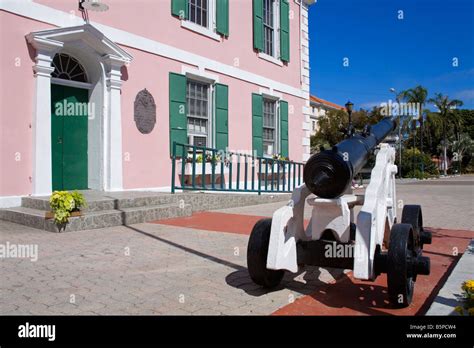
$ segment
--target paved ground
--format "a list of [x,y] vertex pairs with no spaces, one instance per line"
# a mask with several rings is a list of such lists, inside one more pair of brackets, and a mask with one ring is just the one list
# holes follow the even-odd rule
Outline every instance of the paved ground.
[[[418,204],[422,206],[423,210],[424,225],[441,228],[445,228],[469,230],[474,230],[474,176],[470,175],[444,179],[428,180],[409,183],[397,184],[397,200],[402,200],[404,204]],[[253,206],[225,209],[219,211],[224,212],[257,215],[267,216],[271,216],[275,210],[281,207],[282,203],[273,203],[258,207],[258,210]],[[311,216],[311,208],[306,204],[305,217],[308,218]],[[355,193],[362,192],[362,190],[356,190]],[[401,214],[400,208],[398,213]]]
[[[215,213],[203,213],[191,219],[183,218],[146,224],[58,234],[28,228],[0,220],[0,245],[13,247],[26,244],[38,245],[38,260],[34,262],[23,258],[2,258],[0,273],[0,314],[270,314],[278,310],[277,314],[308,314],[308,307],[313,311],[309,314],[330,314],[326,307],[331,307],[340,315],[340,306],[349,307],[355,313],[375,314],[392,313],[380,307],[386,306],[378,293],[376,306],[366,299],[352,308],[347,299],[341,302],[335,296],[328,302],[318,295],[326,291],[343,299],[354,295],[358,285],[340,271],[309,267],[296,276],[286,275],[281,287],[268,293],[252,283],[245,268],[247,238],[246,234],[259,216],[269,215],[282,204],[269,204],[250,207],[230,209]],[[425,225],[458,229],[473,229],[473,177],[448,180],[448,184],[399,184],[399,197],[410,203],[420,203],[424,206]],[[421,313],[434,287],[440,286],[455,259],[448,249],[455,245],[461,247],[468,243],[474,233],[455,231],[437,231],[444,239],[438,239],[440,248],[432,251],[437,256],[435,278],[425,280],[420,288],[426,296],[418,300],[419,308],[409,314]],[[380,283],[362,285],[367,289],[375,289],[383,294],[383,278]],[[307,305],[302,311],[298,303]]]
[[454,309],[458,306],[464,307],[466,298],[465,300],[464,292],[461,288],[461,284],[467,280],[473,279],[474,259],[474,240],[471,240],[471,242],[467,250],[466,250],[453,271],[450,275],[446,282],[437,295],[426,315],[450,315],[454,313]]
[[289,279],[285,287],[273,292],[267,293],[252,283],[245,268],[247,236],[233,233],[221,233],[155,224],[140,224],[132,226],[58,234],[31,229],[8,222],[0,222],[2,232],[0,243],[39,244],[39,256],[36,262],[25,259],[11,258],[2,260],[1,277],[0,314],[7,314],[269,314],[292,301],[297,295],[310,293],[324,281],[333,281],[329,271],[312,268],[294,279]]

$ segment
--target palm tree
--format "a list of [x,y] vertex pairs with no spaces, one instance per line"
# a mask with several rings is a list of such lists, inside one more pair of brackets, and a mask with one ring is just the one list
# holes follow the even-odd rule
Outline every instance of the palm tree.
[[453,122],[450,118],[454,112],[452,112],[456,107],[464,105],[462,101],[456,99],[450,100],[448,96],[445,96],[440,93],[436,93],[434,98],[430,98],[428,102],[433,103],[436,107],[438,109],[442,124],[443,140],[443,165],[444,175],[447,175],[447,144],[448,146],[447,137],[447,132],[448,124]]
[[[424,140],[423,136],[424,132],[424,121],[423,116],[424,106],[426,103],[428,95],[427,89],[420,85],[419,85],[414,88],[411,88],[407,90],[401,91],[400,95],[405,101],[410,103],[414,103],[418,106],[420,126],[420,150],[423,155],[423,148]],[[415,131],[416,133],[416,127],[414,127]],[[422,166],[422,173],[424,168]],[[414,120],[414,121],[416,125],[416,120]]]
[[474,141],[470,138],[468,134],[462,133],[460,134],[459,134],[451,144],[451,148],[453,152],[457,158],[455,159],[459,162],[459,166],[460,174],[462,174],[462,160],[464,156],[465,153],[470,153],[474,152]]

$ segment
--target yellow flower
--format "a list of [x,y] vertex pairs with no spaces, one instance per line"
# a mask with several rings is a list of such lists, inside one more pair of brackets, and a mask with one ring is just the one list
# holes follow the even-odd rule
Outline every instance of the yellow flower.
[[474,316],[474,307],[472,307],[468,309],[468,312],[470,316]]
[[462,286],[462,289],[469,292],[474,292],[474,280],[468,280],[464,282]]
[[454,310],[456,312],[460,314],[461,315],[463,315],[463,308],[460,306],[456,306]]

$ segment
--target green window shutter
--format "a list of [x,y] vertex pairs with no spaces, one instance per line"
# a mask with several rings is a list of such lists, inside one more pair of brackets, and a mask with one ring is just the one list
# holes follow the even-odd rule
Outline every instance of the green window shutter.
[[216,31],[220,34],[224,36],[229,36],[229,0],[217,0],[216,3],[216,8],[217,6],[216,13]]
[[288,102],[281,100],[280,103],[280,154],[285,157],[289,157],[288,138]]
[[215,84],[215,116],[216,124],[215,128],[216,132],[216,139],[215,144],[217,149],[221,150],[225,150],[228,146],[228,86],[223,84]]
[[263,98],[261,95],[253,93],[252,96],[252,142],[253,150],[257,156],[263,156]]
[[254,48],[260,51],[263,51],[263,0],[253,0],[253,38]]
[[[186,99],[186,76],[174,73],[169,73],[169,112],[170,134],[170,150],[171,156],[173,149],[173,142],[187,144],[187,122]],[[182,148],[177,148],[177,155],[181,154]]]
[[171,0],[171,9],[172,15],[182,18],[188,18],[188,1],[186,0]]
[[290,42],[289,33],[290,29],[289,22],[289,4],[287,0],[280,0],[280,58],[282,61],[289,62],[290,58]]

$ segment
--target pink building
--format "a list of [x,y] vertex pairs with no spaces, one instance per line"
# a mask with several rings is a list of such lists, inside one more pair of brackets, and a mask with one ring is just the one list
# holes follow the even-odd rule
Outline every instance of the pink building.
[[[308,39],[308,7],[315,0],[136,0],[132,1],[90,0],[0,0],[0,36],[2,51],[0,58],[0,168],[0,207],[18,206],[23,195],[47,195],[58,189],[91,189],[105,191],[148,190],[170,191],[172,164],[170,155],[173,142],[201,145],[211,148],[254,153],[260,156],[283,155],[298,163],[309,158],[310,142],[309,56]],[[104,12],[79,10],[79,1],[87,9],[106,2],[108,9]]]

